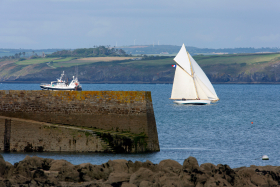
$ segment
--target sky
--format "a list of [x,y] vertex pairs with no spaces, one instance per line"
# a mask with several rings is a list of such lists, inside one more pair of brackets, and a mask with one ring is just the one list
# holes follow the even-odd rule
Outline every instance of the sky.
[[182,45],[205,48],[267,47],[280,47],[280,0],[137,0],[139,1],[131,0],[0,0],[0,48],[44,49],[51,48],[87,48],[99,45],[121,46],[138,45]]

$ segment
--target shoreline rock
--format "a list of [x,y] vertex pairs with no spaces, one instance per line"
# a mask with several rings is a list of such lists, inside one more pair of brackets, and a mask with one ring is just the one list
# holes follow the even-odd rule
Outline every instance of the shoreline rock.
[[67,161],[42,158],[35,156],[31,157],[27,156],[21,161],[13,165],[3,159],[2,155],[0,155],[0,186],[24,186],[28,187],[39,186],[82,186],[119,187],[156,187],[173,186],[200,187],[223,186],[232,186],[236,187],[245,186],[280,186],[280,166],[257,166],[243,167],[232,169],[227,165],[206,163],[199,165],[197,161],[194,157],[187,158],[182,165],[173,160],[163,160],[158,164],[154,164],[150,161],[142,162],[137,161],[135,162],[124,160],[112,160],[100,165],[93,165],[89,163],[85,163],[78,165],[74,165]]

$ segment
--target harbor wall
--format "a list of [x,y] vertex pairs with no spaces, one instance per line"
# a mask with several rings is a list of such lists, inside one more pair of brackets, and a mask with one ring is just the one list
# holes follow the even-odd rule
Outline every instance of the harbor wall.
[[[111,150],[109,146],[102,139],[95,135],[90,136],[84,132],[73,129],[65,128],[57,126],[52,125],[47,123],[38,122],[30,120],[25,120],[14,118],[8,118],[1,116],[0,119],[0,127],[1,131],[0,138],[0,151],[17,152],[42,152],[46,151],[67,152],[110,152]],[[2,129],[7,129],[3,131]]]
[[[113,132],[132,133],[130,134],[145,136],[145,148],[140,149],[146,151],[159,151],[159,146],[157,130],[152,103],[151,92],[141,91],[35,91],[13,90],[0,90],[0,116],[30,120],[31,120],[53,124],[68,125],[87,128],[107,130]],[[8,129],[1,126],[0,130],[3,131]],[[24,123],[22,128],[29,125]]]

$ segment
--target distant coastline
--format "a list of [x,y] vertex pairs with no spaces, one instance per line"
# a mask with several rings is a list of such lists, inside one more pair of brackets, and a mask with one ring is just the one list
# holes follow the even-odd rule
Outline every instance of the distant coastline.
[[[120,50],[105,48],[94,48],[94,50],[86,49],[72,51],[70,50],[60,51],[49,55],[41,56],[36,55],[29,58],[4,58],[0,59],[0,82],[5,83],[38,83],[54,81],[64,71],[69,80],[74,76],[78,76],[79,80],[82,84],[167,84],[173,84],[175,69],[171,66],[175,64],[172,56],[137,55],[137,56],[127,55],[124,51]],[[246,54],[201,55],[194,56],[194,58],[206,74],[210,81],[214,84],[276,84],[280,83],[280,53],[250,53]],[[17,57],[21,57],[18,53]],[[78,66],[78,71],[75,70]]]

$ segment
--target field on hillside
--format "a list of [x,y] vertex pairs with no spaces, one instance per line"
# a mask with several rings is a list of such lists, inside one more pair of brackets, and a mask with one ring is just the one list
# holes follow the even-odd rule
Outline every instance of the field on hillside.
[[83,58],[75,59],[68,61],[64,61],[53,63],[52,67],[70,67],[79,65],[83,65],[95,63],[109,62],[120,61],[127,60],[135,58],[136,57],[91,57],[87,58]]
[[137,60],[126,62],[121,63],[119,64],[127,65],[144,66],[159,66],[175,64],[175,61],[172,59],[175,57],[171,57],[171,58],[158,59],[152,60],[148,59],[150,60]]
[[243,54],[223,55],[217,55],[201,56],[203,55],[194,56],[194,59],[201,65],[207,65],[212,64],[210,65],[219,64],[232,64],[236,63],[240,64],[245,63],[249,65],[262,63],[269,62],[275,59],[280,58],[280,53],[270,53],[268,54]]
[[[127,61],[119,63],[124,65],[147,66],[161,66],[175,64],[173,60],[174,57],[160,59],[154,58],[156,59],[138,60],[129,60],[136,57],[100,57],[78,58],[69,57],[67,58],[42,58],[32,59],[21,61],[16,62],[17,65],[31,65],[51,62],[51,66],[56,67],[70,67],[78,65],[83,65],[87,64],[107,62],[120,61]],[[220,64],[225,65],[234,64],[253,65],[262,64],[274,61],[280,58],[280,53],[273,53],[269,54],[248,54],[214,55],[207,55],[209,56],[199,55],[193,57],[198,63],[198,64],[202,66],[208,65],[216,65]]]
[[19,65],[31,65],[36,64],[45,63],[53,61],[54,63],[56,62],[60,62],[69,61],[73,59],[74,58],[70,57],[68,58],[42,58],[30,59],[21,61],[17,61],[16,64]]
[[99,62],[103,62],[120,61],[127,60],[135,58],[136,57],[99,57],[81,58],[77,58],[69,57],[67,58],[42,58],[30,59],[16,62],[17,65],[31,65],[45,63],[50,63],[52,67],[69,67],[79,65],[89,64]]

